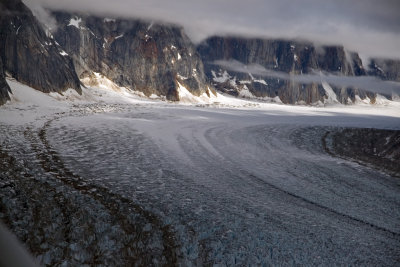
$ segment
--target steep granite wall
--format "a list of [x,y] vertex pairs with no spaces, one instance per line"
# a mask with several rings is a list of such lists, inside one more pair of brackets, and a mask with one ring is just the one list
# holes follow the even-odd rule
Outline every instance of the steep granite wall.
[[47,36],[41,25],[32,14],[30,10],[19,0],[0,0],[0,54],[3,64],[3,71],[7,72],[18,81],[44,92],[62,92],[69,88],[73,88],[79,92],[81,91],[80,82],[74,70],[72,61],[55,42],[53,39]]
[[9,93],[10,92],[11,92],[9,87],[5,79],[5,75],[4,74],[2,61],[0,56],[0,105],[2,105],[7,102],[6,101],[10,100]]
[[385,80],[388,80],[400,82],[400,60],[380,59],[372,59],[369,65],[368,75],[372,75],[377,76]]
[[56,40],[73,58],[77,73],[81,79],[92,76],[94,71],[100,73],[120,86],[124,86],[134,90],[140,91],[147,95],[154,94],[164,96],[171,100],[178,100],[178,82],[185,86],[192,94],[197,95],[204,93],[207,88],[201,59],[197,52],[195,47],[184,33],[182,28],[176,26],[147,23],[141,21],[103,18],[78,14],[73,14],[54,12],[58,24],[58,30],[54,35]]
[[321,71],[343,76],[354,76],[367,75],[358,54],[346,52],[343,47],[337,46],[316,47],[312,43],[280,40],[247,39],[234,37],[211,37],[197,47],[205,65],[205,72],[208,78],[218,89],[234,95],[276,98],[277,96],[284,103],[304,103],[311,104],[319,101],[323,103],[328,101],[346,103],[354,101],[357,94],[361,98],[374,98],[374,94],[365,92],[356,88],[336,88],[323,83],[301,84],[293,81],[270,77],[255,77],[251,74],[232,72],[211,63],[217,60],[235,60],[245,64],[258,64],[270,70],[296,75],[313,73]]

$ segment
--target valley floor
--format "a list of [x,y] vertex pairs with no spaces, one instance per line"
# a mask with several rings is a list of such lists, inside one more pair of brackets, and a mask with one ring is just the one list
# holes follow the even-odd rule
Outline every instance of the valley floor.
[[[385,106],[335,107],[318,108],[265,104],[221,97],[222,102],[198,105],[182,105],[131,98],[116,98],[96,104],[89,100],[59,101],[26,88],[32,95],[25,96],[17,82],[9,81],[15,93],[14,102],[0,108],[0,218],[44,265],[160,265],[263,265],[364,265],[394,266],[400,259],[400,181],[397,168],[386,173],[384,168],[375,168],[380,164],[358,157],[354,143],[350,150],[340,149],[340,142],[333,138],[349,128],[371,128],[385,130],[382,138],[398,146],[400,125],[400,109],[398,103],[389,103]],[[397,159],[396,150],[385,155],[388,161]],[[361,151],[363,142],[358,140]]]

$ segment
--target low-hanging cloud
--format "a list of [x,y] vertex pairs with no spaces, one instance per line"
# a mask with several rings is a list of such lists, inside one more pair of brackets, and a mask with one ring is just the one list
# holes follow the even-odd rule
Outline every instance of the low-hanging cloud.
[[359,52],[364,57],[400,58],[400,0],[295,0],[200,0],[169,0],[68,0],[23,0],[27,2],[34,2],[40,5],[52,9],[85,12],[102,15],[107,15],[161,21],[183,25],[194,42],[198,42],[211,35],[232,35],[267,38],[286,38],[290,39],[299,38],[313,41],[319,44],[331,44],[344,45],[347,49]]
[[48,29],[51,31],[55,31],[57,27],[57,23],[54,17],[52,16],[51,15],[49,11],[42,6],[39,2],[30,0],[24,0],[23,2],[25,3],[32,12],[33,14],[39,21],[41,23]]
[[384,95],[394,95],[392,94],[400,95],[400,83],[391,81],[384,81],[378,78],[371,76],[341,76],[329,74],[324,74],[321,72],[317,73],[296,75],[297,74],[290,74],[283,72],[275,71],[267,69],[260,65],[256,64],[246,65],[234,60],[220,60],[210,63],[219,66],[231,71],[244,73],[248,73],[264,77],[277,78],[285,80],[289,80],[295,82],[305,84],[326,82],[337,87],[350,87],[357,88]]

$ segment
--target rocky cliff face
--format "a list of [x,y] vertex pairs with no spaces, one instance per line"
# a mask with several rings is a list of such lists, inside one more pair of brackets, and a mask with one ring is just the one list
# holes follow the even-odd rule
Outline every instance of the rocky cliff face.
[[336,46],[316,47],[312,43],[277,40],[248,39],[229,37],[211,37],[197,47],[204,63],[206,75],[218,89],[234,95],[247,96],[253,96],[261,98],[271,98],[284,103],[304,103],[311,104],[319,101],[323,103],[328,101],[346,103],[355,101],[357,95],[362,99],[369,97],[373,101],[374,95],[355,88],[338,88],[332,87],[325,83],[301,84],[288,80],[271,77],[254,77],[250,74],[232,72],[212,64],[216,60],[236,60],[244,64],[258,64],[267,69],[292,74],[308,74],[317,71],[322,71],[345,76],[354,76],[367,75],[359,56],[355,53],[347,53],[343,47]]
[[400,60],[377,59],[376,59],[372,59],[369,65],[368,75],[372,75],[377,76],[385,80],[388,80],[400,82]]
[[349,53],[343,47],[335,46],[318,47],[310,43],[279,40],[271,40],[218,37],[209,38],[196,48],[184,33],[183,29],[177,26],[148,23],[136,20],[102,18],[88,15],[52,12],[59,26],[54,34],[46,33],[27,7],[19,0],[0,0],[0,64],[0,100],[0,104],[8,100],[8,86],[4,78],[5,73],[30,86],[44,92],[61,92],[68,88],[73,88],[80,92],[80,79],[90,85],[97,82],[96,77],[103,75],[118,85],[142,92],[148,96],[154,95],[163,96],[170,100],[179,100],[180,84],[196,96],[210,92],[206,89],[210,83],[220,90],[237,96],[250,97],[293,104],[298,103],[308,104],[332,102],[351,103],[360,98],[374,101],[375,95],[355,88],[336,88],[324,82],[322,77],[320,82],[304,84],[296,82],[292,79],[282,79],[274,77],[264,77],[238,72],[233,72],[210,63],[216,60],[236,60],[246,64],[258,64],[270,70],[293,75],[310,74],[320,71],[342,76],[351,76],[374,75],[386,80],[400,81],[400,61],[373,59],[366,69],[357,53]]
[[5,79],[5,75],[4,74],[2,61],[0,56],[0,105],[1,105],[7,102],[6,101],[10,100],[9,93],[10,92],[11,92],[9,87]]
[[195,96],[205,92],[207,88],[201,59],[197,52],[195,47],[184,33],[182,28],[176,26],[147,23],[135,20],[110,19],[91,16],[85,16],[81,14],[70,14],[58,12],[53,12],[59,25],[54,37],[73,59],[78,74],[81,79],[93,77],[93,72],[100,73],[120,86],[143,92],[147,96],[154,94],[166,97],[171,100],[179,100],[178,83],[184,86]]
[[56,43],[53,39],[46,35],[44,30],[28,8],[20,0],[0,0],[0,54],[3,64],[2,72],[7,72],[17,80],[38,90],[45,92],[61,92],[69,88],[72,88],[80,92],[80,82],[74,70],[72,61]]

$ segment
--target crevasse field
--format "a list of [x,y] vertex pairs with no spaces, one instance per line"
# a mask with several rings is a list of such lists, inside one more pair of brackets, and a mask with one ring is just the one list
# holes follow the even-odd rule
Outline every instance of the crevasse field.
[[[0,140],[2,157],[15,159],[1,178],[1,215],[42,264],[69,263],[73,265],[86,263],[121,264],[125,263],[195,265],[213,264],[232,265],[364,265],[395,266],[400,261],[400,180],[370,167],[328,154],[322,140],[327,132],[338,128],[355,127],[400,130],[400,103],[386,101],[377,105],[360,104],[352,106],[334,105],[325,107],[286,106],[232,98],[220,95],[212,100],[191,99],[182,105],[141,98],[120,90],[113,91],[100,88],[85,91],[82,97],[70,92],[64,95],[46,95],[8,79],[14,94],[12,102],[0,108]],[[6,186],[10,179],[17,185],[30,184],[13,194]],[[26,202],[27,208],[19,207]]]

